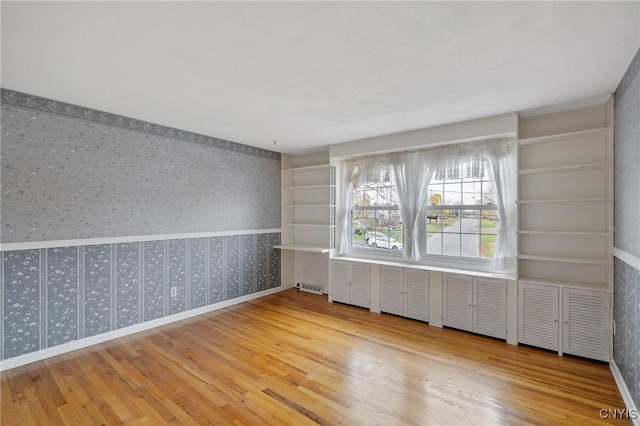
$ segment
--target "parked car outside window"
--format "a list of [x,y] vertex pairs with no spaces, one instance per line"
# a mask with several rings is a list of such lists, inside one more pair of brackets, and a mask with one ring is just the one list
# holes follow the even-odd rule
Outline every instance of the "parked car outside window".
[[364,241],[368,242],[371,246],[371,243],[369,242],[371,238],[384,238],[387,236],[386,235],[379,232],[367,232],[364,236]]
[[372,236],[366,241],[371,247],[376,248],[384,248],[394,250],[402,250],[403,244],[398,242],[393,238],[389,237],[385,235],[377,234],[379,235]]

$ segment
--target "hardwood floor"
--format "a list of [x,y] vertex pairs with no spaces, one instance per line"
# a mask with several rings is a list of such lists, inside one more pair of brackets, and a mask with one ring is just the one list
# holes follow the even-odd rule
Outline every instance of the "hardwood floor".
[[453,330],[431,327],[423,323],[343,305],[326,303],[326,297],[291,290],[4,372],[1,376],[1,425],[54,424],[82,425],[99,424],[323,424],[363,425],[438,424],[599,424],[604,423],[631,424],[630,420],[600,419],[600,409],[625,408],[607,365],[528,348],[510,346],[501,341]]

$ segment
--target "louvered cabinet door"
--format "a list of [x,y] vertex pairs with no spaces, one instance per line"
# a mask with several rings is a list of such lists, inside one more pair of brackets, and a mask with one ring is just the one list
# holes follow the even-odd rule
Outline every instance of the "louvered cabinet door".
[[405,269],[405,290],[406,295],[405,316],[414,319],[427,322],[429,321],[429,275],[428,271],[411,269]]
[[473,327],[472,314],[472,277],[463,275],[453,274],[445,274],[444,279],[443,292],[444,296],[443,313],[443,325],[467,331],[472,331]]
[[609,341],[610,331],[610,293],[569,288],[563,288],[563,352],[570,354],[603,361],[610,361]]
[[361,307],[368,308],[370,307],[370,272],[369,264],[353,263],[351,266],[351,304]]
[[473,331],[477,333],[501,339],[506,339],[506,280],[483,278],[479,277],[475,279],[474,288],[473,305]]
[[333,261],[333,269],[332,290],[331,295],[332,301],[344,303],[351,303],[351,299],[350,295],[351,291],[350,276],[350,263],[338,261]]
[[555,286],[526,283],[521,282],[519,290],[519,343],[526,344],[552,350],[558,350],[559,346],[559,326],[558,322],[559,308],[559,288]]
[[404,291],[403,268],[391,266],[382,266],[381,275],[381,311],[384,312],[401,316],[405,315],[404,308],[404,304],[405,296]]

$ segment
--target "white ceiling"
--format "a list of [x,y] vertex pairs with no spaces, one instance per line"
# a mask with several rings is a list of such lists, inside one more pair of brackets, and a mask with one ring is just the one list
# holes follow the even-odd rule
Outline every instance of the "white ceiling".
[[285,153],[314,150],[330,144],[500,114],[604,98],[616,88],[640,44],[640,2],[232,2],[2,2],[1,83],[3,87]]

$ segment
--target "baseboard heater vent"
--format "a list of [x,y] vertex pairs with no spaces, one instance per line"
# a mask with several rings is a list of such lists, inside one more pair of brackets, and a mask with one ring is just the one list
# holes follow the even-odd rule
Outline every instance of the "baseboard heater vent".
[[324,294],[324,288],[323,286],[315,285],[308,283],[301,282],[303,283],[299,283],[299,288],[303,291],[321,295]]

